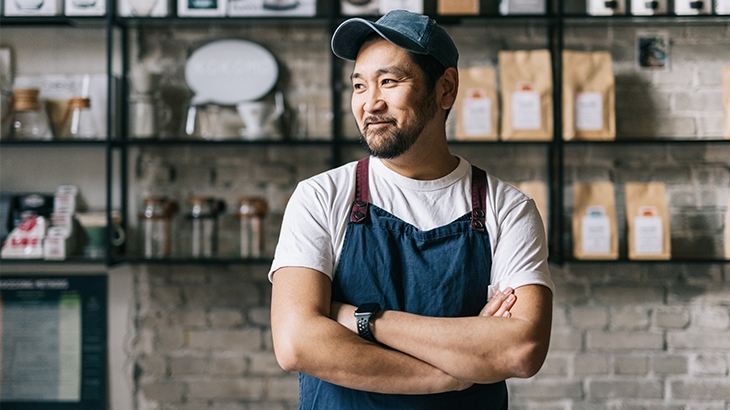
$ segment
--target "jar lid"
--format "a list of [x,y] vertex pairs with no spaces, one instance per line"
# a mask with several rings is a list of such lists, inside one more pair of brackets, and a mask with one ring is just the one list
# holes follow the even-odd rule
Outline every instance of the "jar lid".
[[268,210],[268,205],[267,201],[263,198],[257,197],[240,197],[239,200],[239,212],[236,214],[240,217],[263,216]]
[[202,204],[214,202],[216,200],[212,197],[202,196],[194,196],[190,197],[189,202],[192,205],[202,205]]
[[37,99],[39,95],[40,90],[36,88],[13,88],[13,94],[16,99]]
[[145,205],[149,205],[162,204],[166,202],[167,202],[167,198],[164,196],[152,196],[148,197],[144,197],[143,202]]
[[193,209],[189,215],[195,217],[202,216],[216,216],[218,213],[225,212],[226,205],[224,201],[213,197],[199,196],[193,196],[188,200]]
[[38,98],[39,94],[39,90],[32,88],[19,88],[13,90],[13,109],[17,111],[32,111],[39,110],[39,102]]
[[74,97],[69,100],[68,104],[68,108],[71,109],[83,109],[90,108],[90,99],[88,98]]

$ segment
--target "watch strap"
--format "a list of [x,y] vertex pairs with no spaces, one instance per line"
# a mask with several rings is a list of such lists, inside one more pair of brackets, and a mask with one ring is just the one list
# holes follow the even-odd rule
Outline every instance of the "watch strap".
[[370,319],[372,315],[363,316],[357,317],[357,328],[359,336],[367,340],[375,343],[376,341],[370,329]]

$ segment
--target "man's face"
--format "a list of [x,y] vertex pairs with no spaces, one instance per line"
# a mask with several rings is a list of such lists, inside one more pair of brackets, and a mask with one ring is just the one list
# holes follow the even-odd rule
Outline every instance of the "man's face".
[[353,92],[351,105],[361,136],[361,140],[371,155],[387,159],[396,158],[408,150],[417,140],[428,122],[432,120],[437,111],[434,93],[427,93],[424,73],[410,58],[407,51],[383,39],[378,39],[364,44],[358,54],[352,76]]

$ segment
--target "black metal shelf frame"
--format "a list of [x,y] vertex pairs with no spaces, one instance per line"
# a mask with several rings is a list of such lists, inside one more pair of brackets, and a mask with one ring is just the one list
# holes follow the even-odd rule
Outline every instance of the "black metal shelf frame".
[[[301,24],[325,25],[330,36],[340,23],[350,16],[339,15],[339,0],[329,0],[324,14],[311,17],[277,18],[255,17],[180,18],[174,17],[152,18],[122,17],[116,15],[115,0],[106,0],[108,13],[103,17],[76,18],[60,17],[0,17],[0,25],[8,27],[67,26],[72,27],[104,27],[106,31],[106,54],[109,103],[107,109],[107,139],[102,141],[0,142],[2,148],[46,146],[63,147],[98,146],[106,149],[106,202],[107,222],[111,225],[115,189],[119,190],[120,208],[125,224],[130,212],[128,205],[128,151],[131,147],[152,146],[179,146],[190,145],[212,147],[236,145],[247,146],[306,146],[331,148],[331,162],[333,166],[341,165],[343,148],[357,144],[356,140],[340,136],[342,118],[337,112],[341,106],[340,62],[331,54],[329,63],[332,116],[330,135],[327,139],[299,141],[186,140],[128,139],[128,108],[126,102],[129,86],[125,75],[120,76],[119,101],[112,101],[115,53],[120,54],[122,74],[130,71],[128,30],[137,28],[174,25],[195,27],[249,24],[256,25],[285,20]],[[730,16],[590,16],[564,12],[562,0],[547,0],[547,13],[543,15],[519,15],[503,16],[491,13],[474,16],[433,16],[440,24],[451,25],[545,25],[548,37],[548,47],[552,56],[554,120],[554,135],[552,141],[449,141],[450,146],[495,144],[506,145],[544,145],[548,147],[548,172],[550,212],[548,237],[550,248],[550,260],[558,264],[592,262],[624,262],[659,263],[668,261],[605,260],[597,261],[577,261],[567,255],[563,242],[563,235],[566,222],[563,215],[564,159],[566,146],[585,144],[657,144],[730,143],[720,137],[686,140],[670,138],[632,138],[628,136],[610,141],[566,141],[562,139],[562,117],[559,103],[562,99],[562,76],[561,57],[564,46],[564,27],[586,25],[673,25],[682,24],[705,25],[730,25]],[[103,263],[108,266],[124,263],[167,264],[228,264],[271,263],[267,258],[248,259],[230,258],[200,259],[148,259],[115,255],[112,251],[112,239],[110,231],[107,240],[107,256],[102,260],[73,259],[62,263]],[[677,258],[669,262],[706,263],[729,263],[724,260]],[[117,189],[113,179],[115,170],[119,171],[120,178]],[[2,263],[27,263],[3,259]],[[118,104],[120,117],[116,117],[114,108]],[[118,156],[119,163],[115,165],[115,152]]]

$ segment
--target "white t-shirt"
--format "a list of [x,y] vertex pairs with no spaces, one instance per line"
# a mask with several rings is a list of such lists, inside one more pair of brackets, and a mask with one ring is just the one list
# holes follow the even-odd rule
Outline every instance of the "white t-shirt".
[[[321,272],[332,278],[339,260],[355,191],[356,162],[352,162],[300,182],[292,195],[285,211],[279,240],[269,275],[270,280],[277,269],[288,266],[307,267]],[[515,288],[531,284],[544,285],[554,292],[547,261],[548,252],[543,224],[533,200],[516,188],[488,174],[487,178],[486,225],[492,251],[491,284],[488,297],[492,295],[494,289]],[[446,225],[471,211],[471,165],[461,157],[456,169],[440,179],[424,181],[407,178],[389,169],[378,159],[374,157],[370,159],[369,178],[369,202],[423,231]]]

